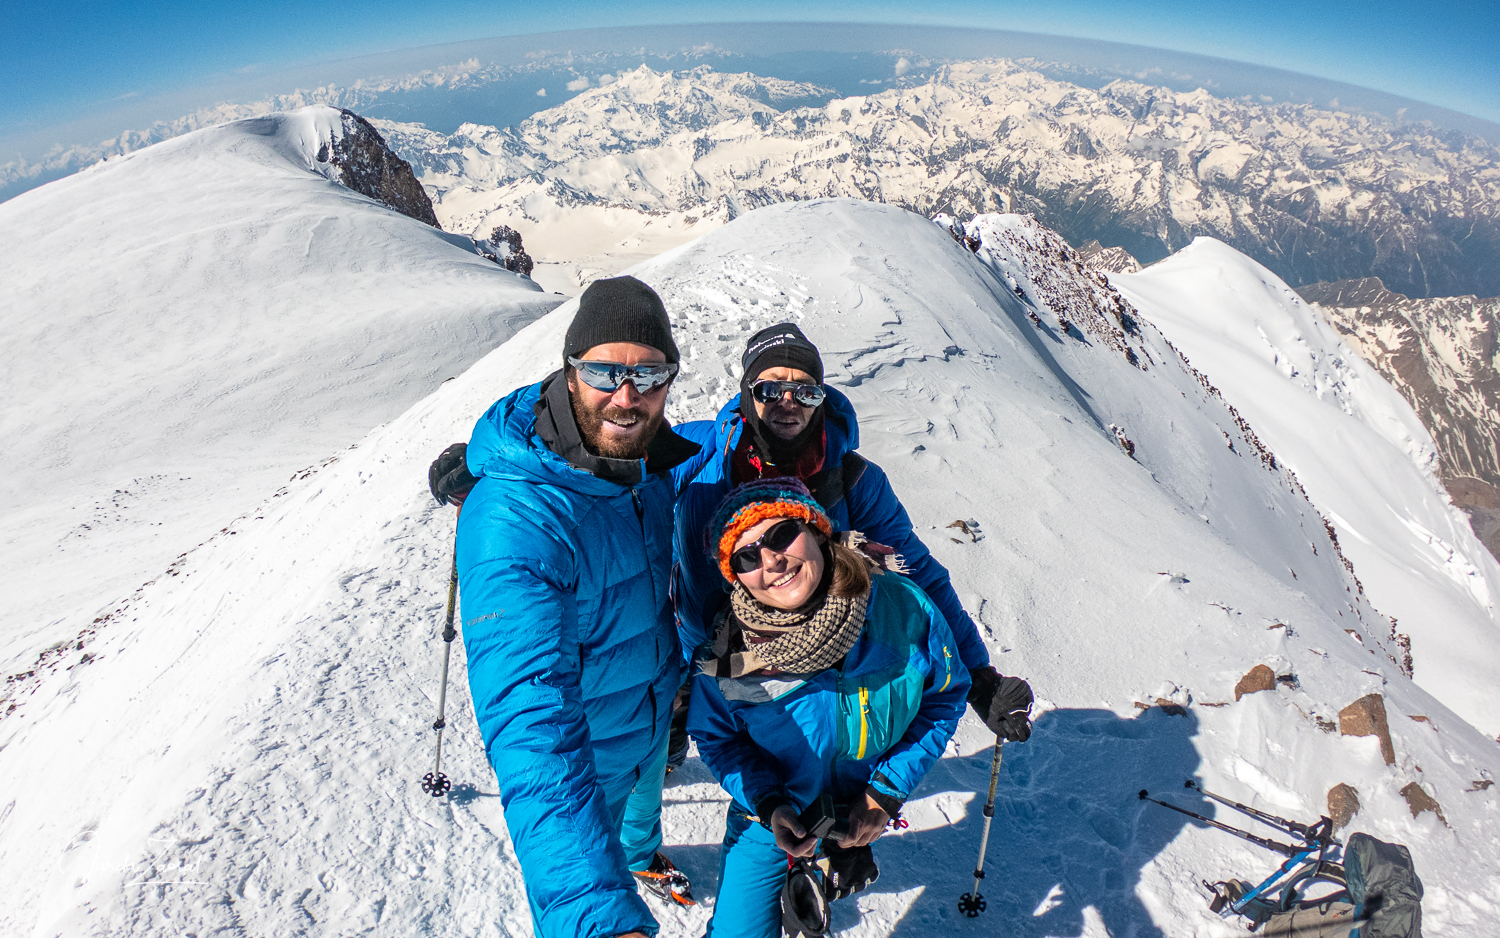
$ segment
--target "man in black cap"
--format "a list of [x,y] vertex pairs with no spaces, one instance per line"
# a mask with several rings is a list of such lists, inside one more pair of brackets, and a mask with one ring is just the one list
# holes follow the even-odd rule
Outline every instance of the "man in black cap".
[[[728,586],[703,547],[703,532],[712,512],[731,488],[760,477],[796,476],[806,484],[840,530],[857,530],[874,542],[893,548],[948,622],[974,685],[968,700],[991,730],[1013,742],[1029,738],[1030,687],[1022,678],[1003,677],[990,665],[987,647],[951,585],[949,574],[914,533],[909,517],[880,467],[858,455],[858,425],[852,404],[841,392],[825,385],[821,354],[794,323],[784,323],[764,328],[750,338],[743,356],[739,395],[727,403],[715,420],[684,424],[677,431],[711,455],[686,486],[680,486],[676,519],[677,610],[686,655],[707,639],[715,616],[728,601]],[[673,754],[686,750],[686,738],[679,735]]]
[[537,934],[547,938],[655,934],[657,924],[636,892],[637,872],[684,904],[692,904],[685,880],[658,854],[660,799],[671,701],[681,682],[678,639],[669,595],[674,494],[669,471],[698,452],[664,422],[667,391],[678,370],[678,353],[664,306],[651,288],[630,276],[597,281],[584,293],[566,338],[559,371],[498,401],[478,422],[467,448],[450,447],[429,472],[435,497],[462,505],[456,545],[470,688],[479,727],[498,780],[509,832],[520,863]]

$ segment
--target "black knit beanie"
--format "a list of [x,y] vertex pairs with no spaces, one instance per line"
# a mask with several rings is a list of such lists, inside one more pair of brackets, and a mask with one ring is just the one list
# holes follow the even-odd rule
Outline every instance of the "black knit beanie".
[[649,346],[663,352],[668,363],[679,363],[679,351],[672,337],[670,321],[660,298],[652,288],[633,276],[595,280],[581,296],[578,310],[566,334],[563,358],[577,356],[598,345],[619,342],[633,342]]
[[820,385],[824,376],[822,360],[816,347],[808,340],[797,326],[791,323],[781,323],[761,330],[751,337],[742,358],[743,373],[742,384],[747,386],[765,370],[777,367],[793,368],[810,373]]

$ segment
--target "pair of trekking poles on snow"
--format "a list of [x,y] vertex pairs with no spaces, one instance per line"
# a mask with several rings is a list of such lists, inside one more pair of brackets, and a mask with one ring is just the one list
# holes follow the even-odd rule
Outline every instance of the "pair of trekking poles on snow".
[[[435,798],[441,797],[451,791],[452,783],[441,770],[442,750],[442,735],[446,725],[445,715],[447,690],[452,643],[457,634],[454,625],[458,577],[456,549],[451,568],[444,628],[442,634],[444,649],[442,659],[438,715],[432,726],[436,733],[434,768],[422,777],[420,785],[423,791]],[[958,902],[958,909],[969,917],[975,917],[986,908],[987,903],[980,891],[980,884],[984,876],[984,861],[993,818],[998,776],[1002,755],[1003,739],[997,736],[993,754],[987,799],[983,809],[983,826],[973,890],[962,895]]]

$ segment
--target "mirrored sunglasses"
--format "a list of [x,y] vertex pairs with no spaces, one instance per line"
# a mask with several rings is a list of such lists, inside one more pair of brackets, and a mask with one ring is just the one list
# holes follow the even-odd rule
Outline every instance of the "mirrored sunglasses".
[[822,385],[787,381],[761,380],[752,385],[752,394],[755,400],[763,404],[769,404],[779,400],[786,392],[791,392],[793,401],[802,406],[810,408],[816,407],[824,401],[826,393]]
[[795,519],[785,519],[772,526],[757,541],[735,550],[730,559],[731,570],[738,574],[747,574],[761,566],[763,548],[778,553],[784,553],[801,533],[804,525],[802,521]]
[[646,363],[631,365],[614,362],[589,361],[570,356],[566,360],[577,372],[581,381],[597,390],[612,393],[627,381],[632,383],[638,393],[646,394],[670,382],[678,372],[680,365],[673,363]]

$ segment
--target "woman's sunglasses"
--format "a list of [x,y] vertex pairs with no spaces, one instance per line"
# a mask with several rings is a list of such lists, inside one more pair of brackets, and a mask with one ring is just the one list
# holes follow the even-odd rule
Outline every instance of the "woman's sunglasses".
[[772,526],[757,541],[735,550],[730,559],[731,569],[738,574],[748,574],[761,566],[762,548],[779,553],[784,553],[802,532],[803,522],[796,519],[785,519]]
[[764,380],[752,385],[752,394],[755,400],[763,404],[770,404],[778,400],[787,392],[791,392],[793,401],[804,407],[813,408],[821,404],[827,395],[821,385],[787,381]]
[[580,379],[589,386],[597,390],[612,393],[629,380],[640,394],[648,393],[670,382],[678,372],[680,365],[672,363],[648,363],[629,365],[614,362],[588,361],[569,356],[567,361],[577,372]]

